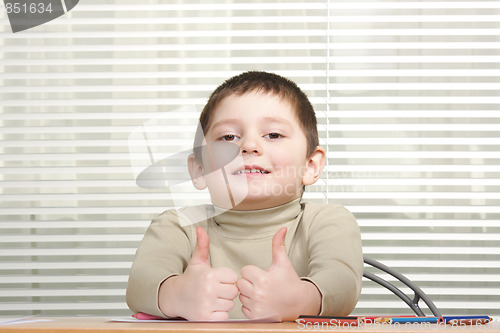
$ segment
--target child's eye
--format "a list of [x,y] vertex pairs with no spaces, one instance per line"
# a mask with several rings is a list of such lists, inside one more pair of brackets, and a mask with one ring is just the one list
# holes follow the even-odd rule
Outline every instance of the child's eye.
[[237,139],[237,136],[230,134],[222,136],[219,140],[224,141],[233,141]]
[[270,133],[265,136],[266,138],[273,139],[278,139],[282,137],[282,135],[278,133],[272,132],[274,133]]

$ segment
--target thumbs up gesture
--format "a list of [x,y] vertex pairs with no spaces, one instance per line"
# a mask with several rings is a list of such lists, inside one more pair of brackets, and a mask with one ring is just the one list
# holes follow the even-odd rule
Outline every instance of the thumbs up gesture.
[[274,236],[272,242],[272,262],[267,271],[251,265],[243,267],[241,271],[241,279],[238,280],[237,285],[240,292],[239,298],[242,304],[242,311],[247,318],[252,319],[263,318],[271,316],[276,317],[283,321],[292,320],[296,319],[301,315],[315,315],[319,314],[321,303],[321,295],[318,289],[311,282],[300,279],[295,271],[286,251],[285,244],[286,228],[281,228]]
[[217,268],[211,268],[209,261],[209,236],[203,228],[199,227],[196,229],[197,237],[197,243],[191,258],[187,267],[183,274],[171,277],[164,281],[160,288],[159,297],[159,304],[160,308],[165,315],[173,317],[182,317],[189,320],[226,320],[230,317],[228,313],[233,307],[233,301],[239,293],[236,284],[238,278],[236,273],[230,269],[225,267]]

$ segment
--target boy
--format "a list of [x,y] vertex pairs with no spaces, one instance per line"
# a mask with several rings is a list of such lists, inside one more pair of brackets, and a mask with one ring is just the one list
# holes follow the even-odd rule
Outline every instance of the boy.
[[[325,151],[319,146],[315,113],[306,95],[291,81],[275,74],[263,72],[247,72],[227,80],[213,92],[200,117],[200,124],[204,135],[197,135],[195,147],[205,146],[238,145],[238,157],[213,172],[208,171],[219,155],[209,153],[209,158],[196,150],[188,159],[189,170],[194,186],[198,189],[208,188],[213,205],[183,208],[180,212],[169,210],[153,220],[138,249],[130,274],[127,290],[127,302],[132,311],[167,317],[181,317],[191,320],[226,320],[230,318],[273,318],[281,320],[295,320],[300,315],[348,315],[353,309],[360,295],[363,266],[360,233],[354,217],[344,208],[337,205],[300,203],[304,186],[316,183],[325,164]],[[181,221],[189,216],[198,216],[196,222]]]

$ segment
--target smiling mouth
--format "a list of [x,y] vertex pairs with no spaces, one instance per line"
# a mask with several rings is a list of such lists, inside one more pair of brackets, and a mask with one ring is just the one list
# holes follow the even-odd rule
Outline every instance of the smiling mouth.
[[248,174],[267,174],[271,173],[265,170],[255,169],[242,169],[244,170],[239,170],[233,173],[233,175]]

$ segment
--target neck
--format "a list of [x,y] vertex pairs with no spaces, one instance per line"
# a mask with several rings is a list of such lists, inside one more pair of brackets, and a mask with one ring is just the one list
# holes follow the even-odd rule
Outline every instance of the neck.
[[277,231],[277,227],[285,226],[289,223],[293,222],[299,215],[301,211],[300,199],[296,199],[278,206],[256,210],[224,210],[215,206],[216,217],[215,221],[220,232],[233,236],[257,237],[263,235],[273,234]]

